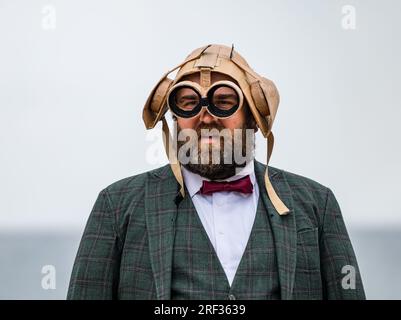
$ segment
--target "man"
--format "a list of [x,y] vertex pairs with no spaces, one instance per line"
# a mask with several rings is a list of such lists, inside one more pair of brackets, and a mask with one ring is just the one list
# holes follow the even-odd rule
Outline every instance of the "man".
[[[100,192],[86,226],[74,265],[67,299],[366,299],[355,255],[335,196],[330,189],[310,179],[266,165],[254,159],[254,135],[259,128],[267,141],[267,163],[271,154],[274,140],[271,129],[279,103],[279,95],[273,82],[258,75],[233,48],[220,45],[209,45],[195,50],[179,65],[164,75],[150,94],[143,111],[143,118],[147,129],[153,128],[161,119],[169,165],[115,182]],[[168,110],[172,111],[175,127],[174,140],[170,135],[165,115]],[[167,75],[179,68],[174,80],[169,79]]]

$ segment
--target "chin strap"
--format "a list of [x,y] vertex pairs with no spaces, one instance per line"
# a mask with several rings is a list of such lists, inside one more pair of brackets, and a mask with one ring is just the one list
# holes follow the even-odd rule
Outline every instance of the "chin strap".
[[171,136],[168,126],[167,122],[164,116],[163,115],[162,119],[163,141],[167,156],[173,173],[176,179],[180,186],[180,193],[182,198],[186,197],[185,196],[184,183],[180,166],[179,161],[178,163],[176,148],[175,150],[174,145],[169,145],[171,144],[169,143],[174,141]]
[[287,215],[290,211],[287,207],[281,200],[278,196],[273,187],[270,181],[268,174],[268,165],[273,148],[274,144],[274,137],[272,132],[270,132],[267,138],[267,161],[266,165],[265,176],[264,177],[266,190],[271,201],[276,210],[279,214],[280,215]]

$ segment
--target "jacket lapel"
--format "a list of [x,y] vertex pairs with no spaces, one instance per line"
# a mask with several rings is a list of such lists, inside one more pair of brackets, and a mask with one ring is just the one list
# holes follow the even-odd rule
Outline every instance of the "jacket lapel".
[[150,172],[151,178],[147,180],[145,188],[145,209],[146,223],[148,235],[151,267],[153,272],[157,296],[157,300],[166,300],[170,299],[171,280],[172,268],[172,259],[174,235],[174,221],[177,211],[177,207],[174,201],[178,191],[178,184],[173,175],[169,164],[157,171]]
[[292,293],[294,284],[296,261],[297,237],[294,208],[292,194],[288,184],[283,176],[282,171],[269,166],[269,178],[277,194],[290,210],[287,215],[281,216],[276,211],[267,194],[264,183],[265,165],[255,160],[255,172],[260,190],[260,195],[267,209],[272,228],[275,245],[278,267],[281,292],[281,299],[288,300],[292,298]]

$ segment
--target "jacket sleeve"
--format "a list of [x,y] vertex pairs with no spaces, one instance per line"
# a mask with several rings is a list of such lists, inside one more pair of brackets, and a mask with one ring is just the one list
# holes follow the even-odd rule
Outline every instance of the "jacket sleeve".
[[120,250],[121,246],[119,242],[120,240],[116,228],[115,217],[107,189],[103,189],[99,194],[88,219],[79,247],[75,260],[71,276],[67,297],[68,300],[77,299],[116,299],[117,295],[119,272]]
[[359,269],[356,258],[344,221],[339,205],[332,191],[327,187],[327,192],[324,213],[322,220],[319,240],[320,244],[321,264],[323,286],[325,299],[357,299],[361,300],[366,299]]

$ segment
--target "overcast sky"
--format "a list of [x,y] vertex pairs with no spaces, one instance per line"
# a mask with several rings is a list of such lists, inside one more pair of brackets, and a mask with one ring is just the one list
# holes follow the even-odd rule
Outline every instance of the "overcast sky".
[[[21,229],[33,228],[52,229],[83,228],[98,193],[114,181],[155,168],[167,163],[163,148],[157,161],[148,161],[157,138],[161,149],[161,125],[147,133],[142,122],[142,107],[151,89],[164,72],[183,60],[193,49],[210,43],[233,44],[257,72],[275,81],[281,95],[281,102],[273,130],[276,142],[270,165],[311,178],[332,189],[337,198],[348,227],[401,226],[401,211],[396,200],[400,199],[401,163],[400,141],[401,69],[399,58],[401,54],[401,1],[376,1],[291,0],[263,1],[112,1],[86,0],[66,1],[0,0],[0,196],[0,227]],[[266,153],[263,137],[257,134],[257,159],[265,163]]]

